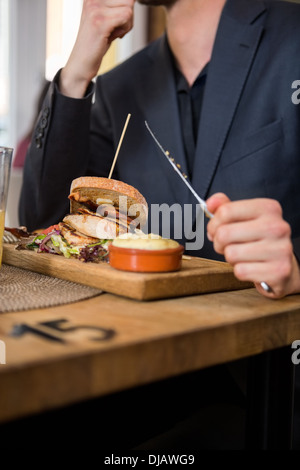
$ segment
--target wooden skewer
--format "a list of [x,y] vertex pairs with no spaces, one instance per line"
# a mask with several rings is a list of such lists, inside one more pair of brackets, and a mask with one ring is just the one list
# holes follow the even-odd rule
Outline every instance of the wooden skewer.
[[131,114],[128,114],[123,130],[120,138],[119,142],[114,158],[110,171],[108,178],[109,179],[111,178],[116,162],[119,152],[124,136],[126,131]]

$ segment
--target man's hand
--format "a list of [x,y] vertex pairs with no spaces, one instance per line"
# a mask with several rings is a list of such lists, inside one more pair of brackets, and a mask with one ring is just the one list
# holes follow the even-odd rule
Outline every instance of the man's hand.
[[80,24],[76,41],[70,56],[66,65],[61,72],[60,81],[60,91],[64,94],[71,97],[78,98],[83,97],[89,83],[97,74],[103,58],[113,40],[122,37],[132,29],[133,23],[134,0],[84,0]]
[[[213,242],[215,251],[224,255],[225,259],[234,267],[234,275],[241,280],[254,282],[258,291],[271,298],[280,298],[292,293],[300,293],[300,271],[298,263],[294,255],[291,240],[291,230],[289,224],[283,220],[281,206],[277,201],[270,199],[251,199],[232,202],[221,192],[210,197],[207,201],[208,208],[215,216],[208,222],[207,233],[209,240]],[[273,293],[266,293],[260,285],[263,280],[272,288]]]

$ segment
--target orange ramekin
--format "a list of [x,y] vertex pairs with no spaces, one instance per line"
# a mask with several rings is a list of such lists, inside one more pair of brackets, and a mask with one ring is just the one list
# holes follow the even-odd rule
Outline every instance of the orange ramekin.
[[111,244],[109,247],[109,262],[112,267],[120,270],[136,272],[163,272],[176,271],[181,268],[182,256],[184,249],[183,245],[174,248],[157,250],[150,250],[131,248],[118,247]]

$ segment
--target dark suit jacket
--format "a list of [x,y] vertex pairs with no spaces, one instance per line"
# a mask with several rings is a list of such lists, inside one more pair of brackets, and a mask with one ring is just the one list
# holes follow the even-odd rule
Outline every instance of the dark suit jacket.
[[[204,198],[218,191],[224,192],[233,200],[246,198],[265,197],[275,198],[282,204],[284,217],[292,226],[295,248],[299,250],[300,224],[300,184],[300,106],[292,103],[292,83],[300,78],[300,6],[284,2],[250,0],[228,0],[221,18],[209,67],[200,122],[192,182],[196,191]],[[95,104],[91,104],[92,94],[90,89],[83,100],[70,99],[60,95],[54,81],[51,86],[38,121],[36,134],[26,159],[23,189],[20,202],[20,221],[31,229],[58,222],[68,211],[68,196],[71,180],[82,175],[95,175],[108,176],[113,157],[128,113],[132,115],[120,152],[114,176],[138,188],[150,204],[196,204],[195,200],[154,143],[143,124],[146,119],[162,144],[181,166],[183,172],[187,172],[180,126],[175,86],[165,37],[162,37],[111,71],[97,79]],[[193,253],[200,256],[217,257],[206,237],[203,249]]]

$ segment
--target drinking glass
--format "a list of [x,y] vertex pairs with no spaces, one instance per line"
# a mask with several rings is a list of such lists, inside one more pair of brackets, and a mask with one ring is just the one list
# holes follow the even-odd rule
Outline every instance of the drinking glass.
[[2,242],[4,230],[5,222],[5,213],[7,201],[8,192],[10,176],[11,166],[12,161],[13,149],[6,147],[0,147],[0,267],[2,262]]

